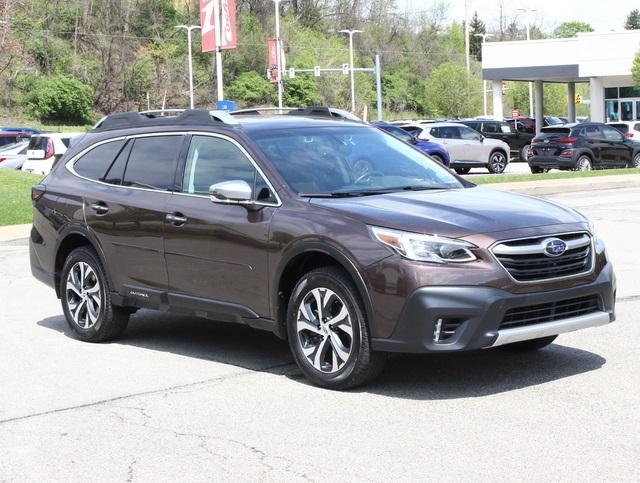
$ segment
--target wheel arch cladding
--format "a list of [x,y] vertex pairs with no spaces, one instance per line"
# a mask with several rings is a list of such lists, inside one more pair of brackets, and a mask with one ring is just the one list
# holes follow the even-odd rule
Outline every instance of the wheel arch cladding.
[[275,316],[278,329],[277,336],[286,339],[286,321],[289,299],[296,284],[303,275],[314,269],[325,266],[336,266],[342,268],[348,275],[356,286],[364,304],[370,333],[374,334],[374,324],[373,309],[368,290],[363,277],[349,257],[334,247],[318,243],[313,243],[293,250],[281,261],[274,278],[274,287],[272,295],[272,303],[276,311]]

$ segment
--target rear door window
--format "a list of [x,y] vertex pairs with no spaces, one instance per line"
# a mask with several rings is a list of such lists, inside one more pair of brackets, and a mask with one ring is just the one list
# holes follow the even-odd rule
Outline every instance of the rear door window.
[[156,136],[136,138],[132,147],[126,167],[122,184],[126,186],[164,190],[173,189],[175,185],[175,176],[179,154],[185,136],[179,135],[167,135],[163,136]]
[[498,132],[497,125],[496,123],[485,122],[484,124],[483,122],[483,127],[482,132],[491,133],[496,133]]
[[623,135],[615,129],[609,126],[601,126],[600,128],[606,140],[611,141],[618,142],[622,142],[624,139]]
[[121,150],[124,145],[124,140],[117,140],[102,144],[90,150],[75,162],[73,169],[80,176],[94,180],[100,180],[104,179],[106,173],[109,168]]
[[461,126],[457,128],[453,128],[459,130],[459,136],[461,139],[474,141],[478,141],[481,139],[481,135],[476,131],[469,128],[465,126]]
[[[461,137],[459,128],[456,126],[443,126],[439,128],[440,138],[447,139],[460,139]],[[474,131],[470,129],[465,126],[464,129],[467,131],[472,132]]]

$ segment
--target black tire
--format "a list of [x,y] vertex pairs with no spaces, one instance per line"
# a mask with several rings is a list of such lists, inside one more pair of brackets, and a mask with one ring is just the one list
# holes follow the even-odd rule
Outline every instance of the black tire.
[[593,166],[592,161],[588,156],[584,155],[581,155],[576,162],[575,172],[576,171],[589,171],[593,170]]
[[531,154],[531,146],[532,145],[528,144],[524,146],[521,148],[519,156],[520,156],[520,161],[522,161],[527,162]]
[[469,173],[471,169],[472,168],[454,168],[455,172],[460,175],[465,175]]
[[[111,299],[107,278],[101,263],[95,251],[89,247],[81,247],[71,251],[64,264],[60,281],[60,291],[63,310],[69,327],[78,339],[88,342],[102,342],[114,339],[121,335],[126,328],[128,323],[130,312],[125,309],[113,305]],[[85,266],[90,267],[91,272],[84,280],[91,280],[82,284],[86,286],[97,280],[98,291],[92,302],[89,301],[90,293],[85,294],[87,299],[84,303],[85,322],[75,320],[72,311],[78,309],[76,318],[82,319],[82,297],[78,296],[77,290],[69,289],[67,284],[72,269],[78,271]],[[88,307],[91,302],[93,308],[97,300],[101,300],[97,311],[92,311],[97,314],[95,321],[91,320]],[[74,299],[79,301],[73,308],[72,304]],[[90,272],[86,268],[85,273]]]
[[444,166],[444,161],[442,157],[436,154],[430,155],[430,157],[435,161],[439,163]]
[[635,153],[630,164],[630,167],[633,168],[640,168],[640,152],[636,152],[638,153]]
[[[346,272],[341,268],[330,266],[316,269],[305,274],[297,283],[290,298],[287,316],[287,329],[290,348],[298,366],[308,380],[321,387],[338,390],[350,389],[372,380],[383,370],[387,354],[372,351],[366,312],[357,288]],[[332,316],[337,319],[330,309],[337,303],[341,309],[346,308],[352,335],[349,337],[347,332],[340,332],[331,326]],[[330,317],[322,317],[323,323],[318,320],[319,310],[313,311],[314,291],[328,297],[329,303],[321,309],[323,313],[328,313]],[[339,333],[342,340],[338,341],[343,349],[347,346],[345,339],[349,344],[349,354],[346,360],[333,359],[334,352],[337,356],[333,338]],[[298,331],[298,313],[310,313],[302,308],[306,306],[311,313],[307,320],[313,319],[313,331],[302,329]],[[314,364],[316,360],[320,361],[318,369]],[[311,325],[303,323],[302,327]],[[316,332],[324,331],[324,335]],[[308,350],[306,355],[302,349]],[[304,303],[310,300],[309,304]]]
[[530,166],[531,173],[534,174],[539,174],[544,172],[546,171],[542,168],[534,166]]
[[499,174],[503,173],[507,166],[509,161],[506,153],[500,150],[496,150],[490,154],[487,166],[488,171],[493,174]]
[[557,337],[556,335],[546,337],[508,344],[501,347],[508,352],[530,352],[539,350],[546,347],[552,343]]

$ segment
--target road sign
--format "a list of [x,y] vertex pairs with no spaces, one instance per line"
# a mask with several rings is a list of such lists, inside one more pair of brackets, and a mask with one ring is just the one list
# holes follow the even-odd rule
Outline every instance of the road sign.
[[519,110],[517,109],[513,109],[512,112],[512,119],[519,119],[521,115]]
[[581,104],[583,103],[583,99],[581,94],[576,94],[575,97],[575,104]]
[[320,66],[314,66],[314,76],[316,77],[320,77],[321,73],[320,68]]
[[349,64],[342,64],[342,73],[346,75],[349,74]]

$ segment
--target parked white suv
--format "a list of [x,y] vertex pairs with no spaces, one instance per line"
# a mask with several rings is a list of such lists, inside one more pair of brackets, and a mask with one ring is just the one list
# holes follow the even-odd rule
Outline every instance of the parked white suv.
[[450,122],[436,122],[428,124],[420,124],[421,130],[418,135],[418,139],[432,140],[445,146],[450,156],[450,166],[459,174],[467,174],[471,168],[483,167],[487,168],[489,172],[498,174],[504,172],[509,160],[510,147],[504,142],[496,139],[486,138],[476,131],[462,124]]
[[613,127],[622,133],[625,137],[630,138],[636,141],[640,141],[640,121],[618,121],[606,123]]
[[21,170],[37,174],[47,175],[55,163],[66,151],[70,145],[72,139],[82,135],[82,133],[48,133],[31,136],[27,152],[27,159],[22,166]]

